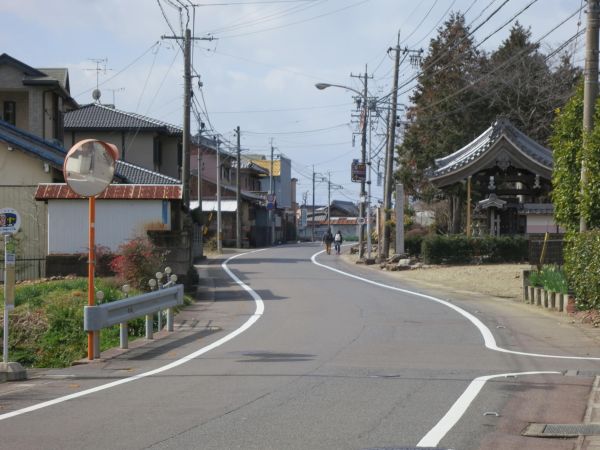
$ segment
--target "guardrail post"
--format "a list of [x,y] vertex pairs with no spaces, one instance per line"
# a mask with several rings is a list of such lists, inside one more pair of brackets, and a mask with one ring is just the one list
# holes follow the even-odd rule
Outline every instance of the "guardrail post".
[[128,326],[127,322],[124,322],[120,323],[120,348],[123,349],[127,349],[128,347]]
[[100,357],[100,332],[99,330],[93,332],[94,348],[93,355],[94,359],[99,359]]
[[150,314],[145,316],[146,320],[146,339],[150,339],[149,340],[153,339],[153,314]]
[[169,332],[173,332],[174,330],[174,308],[168,308],[167,311],[167,331]]

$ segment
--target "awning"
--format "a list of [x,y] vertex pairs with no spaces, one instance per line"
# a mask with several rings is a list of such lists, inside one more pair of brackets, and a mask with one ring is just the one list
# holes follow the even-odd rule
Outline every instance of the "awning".
[[[237,209],[237,200],[221,200],[220,205],[221,212],[235,212]],[[202,200],[202,212],[213,211],[217,211],[217,201],[210,201]],[[199,201],[190,201],[190,209],[193,210],[199,207]]]

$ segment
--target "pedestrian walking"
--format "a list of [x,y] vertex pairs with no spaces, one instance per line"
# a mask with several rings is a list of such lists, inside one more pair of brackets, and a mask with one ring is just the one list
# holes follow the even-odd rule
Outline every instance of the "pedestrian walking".
[[342,234],[340,230],[338,230],[334,237],[334,248],[337,255],[340,255],[341,251],[341,245],[343,241],[343,239]]
[[331,229],[328,229],[324,235],[323,238],[323,243],[324,243],[327,254],[330,255],[331,253],[331,247],[333,240],[334,242],[334,237],[331,231]]

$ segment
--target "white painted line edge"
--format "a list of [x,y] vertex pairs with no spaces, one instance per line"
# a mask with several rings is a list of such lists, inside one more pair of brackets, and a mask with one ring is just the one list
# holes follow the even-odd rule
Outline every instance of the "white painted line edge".
[[506,349],[498,346],[490,329],[479,319],[472,314],[461,308],[447,301],[431,296],[417,292],[389,285],[364,278],[326,265],[317,261],[316,257],[325,251],[323,250],[312,255],[311,260],[316,265],[345,276],[380,287],[426,299],[443,305],[455,311],[470,321],[479,331],[483,338],[485,347],[491,350],[506,353],[523,356],[543,358],[596,361],[600,361],[600,357],[587,357],[571,356],[553,355],[523,352]]
[[146,372],[98,386],[24,408],[0,415],[0,421],[21,415],[95,393],[144,378],[161,373],[184,364],[220,346],[233,339],[251,327],[264,313],[264,303],[259,295],[243,282],[227,267],[227,263],[235,258],[257,252],[263,251],[266,249],[260,249],[252,251],[237,254],[227,259],[221,266],[232,279],[240,286],[249,293],[255,302],[256,308],[254,313],[243,325],[232,332],[209,345],[198,350],[182,358],[160,367]]
[[537,375],[548,374],[559,374],[561,372],[545,371],[539,372],[531,372],[511,373],[483,376],[474,379],[460,397],[456,401],[448,411],[436,425],[417,443],[416,447],[435,447],[456,424],[464,414],[472,402],[476,397],[484,386],[487,381],[492,379],[513,376]]

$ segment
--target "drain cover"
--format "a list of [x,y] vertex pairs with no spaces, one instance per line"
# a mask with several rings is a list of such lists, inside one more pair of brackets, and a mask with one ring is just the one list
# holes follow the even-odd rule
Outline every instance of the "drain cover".
[[531,423],[522,434],[526,436],[539,437],[554,437],[558,438],[575,437],[582,435],[600,435],[600,424],[543,424]]

